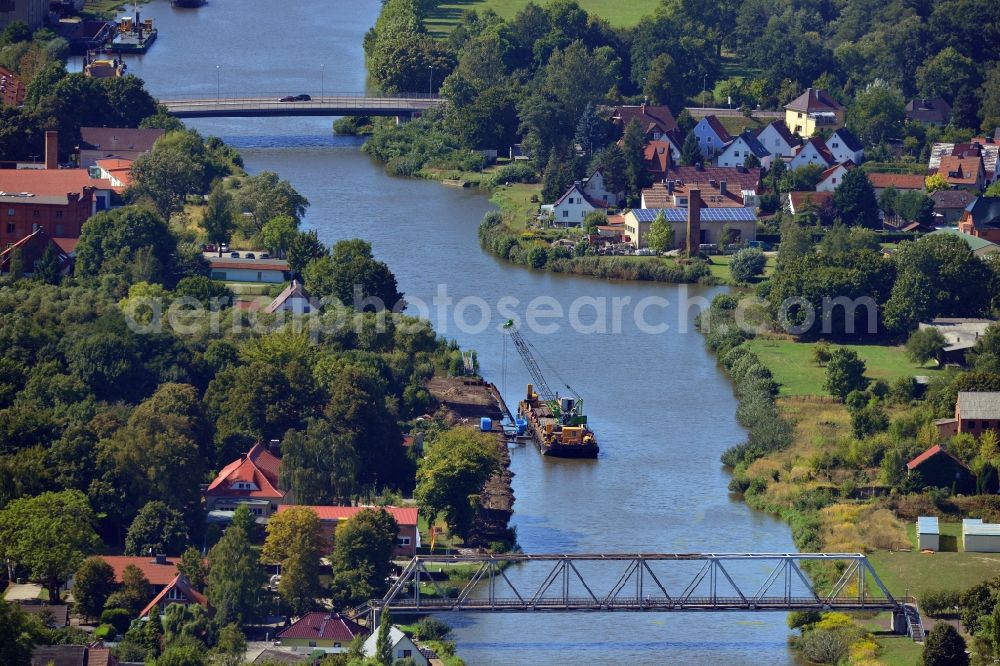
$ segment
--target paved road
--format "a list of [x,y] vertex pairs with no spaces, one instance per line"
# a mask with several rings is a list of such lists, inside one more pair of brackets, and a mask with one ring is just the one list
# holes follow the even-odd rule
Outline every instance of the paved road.
[[179,117],[237,117],[379,115],[387,116],[408,115],[428,110],[442,104],[443,99],[420,97],[369,97],[345,95],[315,97],[308,101],[280,102],[278,96],[263,96],[228,98],[181,99],[176,100],[160,99],[170,114]]

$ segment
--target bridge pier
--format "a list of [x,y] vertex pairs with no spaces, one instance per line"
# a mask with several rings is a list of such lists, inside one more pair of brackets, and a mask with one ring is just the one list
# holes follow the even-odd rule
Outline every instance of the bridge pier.
[[895,634],[900,635],[904,635],[908,634],[907,624],[905,614],[903,610],[896,610],[891,613],[890,626],[890,630]]

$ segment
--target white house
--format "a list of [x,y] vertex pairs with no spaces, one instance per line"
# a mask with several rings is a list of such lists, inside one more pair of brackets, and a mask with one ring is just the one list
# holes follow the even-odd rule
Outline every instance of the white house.
[[844,163],[835,165],[825,170],[816,186],[816,191],[821,192],[833,192],[842,181],[844,176],[850,168],[854,167],[853,163],[849,161]]
[[702,154],[706,159],[710,160],[723,151],[733,138],[721,123],[715,115],[708,115],[700,120],[693,130]]
[[583,188],[584,195],[590,200],[596,202],[602,202],[605,207],[617,207],[624,197],[624,192],[612,192],[608,189],[605,177],[600,167],[590,177],[584,181]]
[[286,261],[271,259],[262,260],[207,257],[210,267],[210,277],[215,280],[234,282],[247,282],[280,283],[284,282],[289,269]]
[[833,132],[826,142],[826,147],[833,156],[837,163],[842,163],[847,161],[851,161],[855,164],[861,164],[864,158],[864,151],[861,142],[846,128],[841,128]]
[[[429,661],[420,651],[413,641],[403,632],[395,626],[391,626],[389,632],[389,642],[391,647],[393,660],[412,659],[416,666],[429,666]],[[377,629],[363,643],[363,652],[366,657],[376,657],[376,647],[379,633]]]
[[582,181],[576,181],[552,206],[552,223],[558,225],[582,225],[583,221],[587,214],[596,210],[607,208],[607,203],[590,199],[585,192]]
[[266,313],[271,314],[278,312],[290,312],[294,314],[303,314],[320,310],[320,305],[318,301],[307,294],[302,286],[298,281],[293,279],[290,285],[277,297],[273,300],[265,310]]
[[787,126],[783,120],[776,120],[760,130],[757,135],[757,139],[771,155],[779,155],[783,157],[792,157],[795,149],[801,144],[801,140],[790,132]]
[[731,141],[719,155],[716,160],[716,165],[720,167],[736,167],[745,165],[746,159],[751,155],[756,157],[762,167],[767,168],[771,165],[772,156],[751,131],[746,131],[741,134]]
[[825,170],[837,163],[836,161],[822,140],[817,137],[813,137],[805,142],[795,150],[794,155],[788,165],[789,170],[794,170],[810,164],[815,164],[820,166]]

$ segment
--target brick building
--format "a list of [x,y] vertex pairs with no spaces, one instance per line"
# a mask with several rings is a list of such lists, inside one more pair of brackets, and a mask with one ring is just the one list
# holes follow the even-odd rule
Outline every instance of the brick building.
[[979,197],[967,206],[958,224],[959,231],[993,243],[1000,243],[1000,197],[984,197]]
[[951,437],[959,433],[968,433],[978,437],[987,430],[993,430],[1000,433],[1000,392],[959,392],[955,407],[955,414],[954,418],[935,420],[939,435],[943,438]]

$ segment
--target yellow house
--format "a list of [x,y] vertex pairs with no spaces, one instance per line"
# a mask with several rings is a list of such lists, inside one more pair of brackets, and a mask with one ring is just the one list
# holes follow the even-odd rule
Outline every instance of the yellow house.
[[786,112],[785,123],[793,133],[806,138],[813,136],[820,129],[837,130],[845,125],[845,108],[836,101],[825,90],[810,88],[784,107]]

